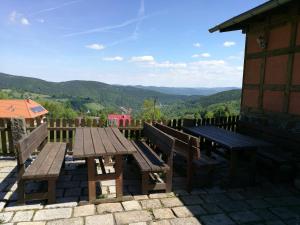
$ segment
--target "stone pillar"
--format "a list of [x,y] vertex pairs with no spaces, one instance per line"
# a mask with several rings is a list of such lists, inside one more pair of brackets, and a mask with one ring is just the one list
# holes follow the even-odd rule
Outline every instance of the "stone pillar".
[[26,128],[26,123],[24,118],[12,118],[11,121],[11,128],[13,143],[14,147],[16,146],[17,142],[25,136],[27,135]]

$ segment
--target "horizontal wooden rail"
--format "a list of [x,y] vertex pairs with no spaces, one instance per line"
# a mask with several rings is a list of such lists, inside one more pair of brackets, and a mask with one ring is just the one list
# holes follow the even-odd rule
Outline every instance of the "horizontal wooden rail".
[[[48,123],[48,142],[66,142],[72,144],[74,140],[75,133],[76,127],[104,127],[108,126],[107,121],[103,121],[98,119],[85,119],[79,118],[74,120],[72,119],[56,119],[44,118]],[[240,118],[237,116],[233,116],[229,117],[225,117],[206,119],[180,119],[160,120],[155,122],[160,122],[176,129],[181,130],[183,126],[191,125],[194,126],[209,125],[213,125],[221,127],[228,130],[235,131],[237,122]],[[15,154],[12,139],[12,135],[10,129],[10,121],[8,120],[0,119],[0,155],[11,155]],[[131,139],[138,139],[144,135],[142,131],[144,120],[134,120],[128,121],[128,120],[123,123],[123,121],[120,121],[121,126],[119,128],[126,138]],[[34,129],[40,124],[41,124],[41,120],[37,119],[27,120],[27,129],[30,133]],[[149,119],[147,122],[151,122]]]

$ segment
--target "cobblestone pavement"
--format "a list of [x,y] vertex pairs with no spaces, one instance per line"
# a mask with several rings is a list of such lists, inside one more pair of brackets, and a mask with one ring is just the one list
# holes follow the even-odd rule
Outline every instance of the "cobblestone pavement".
[[[21,206],[15,206],[16,197],[16,160],[0,159],[0,224],[11,225],[81,225],[111,225],[115,224],[146,225],[194,225],[198,224],[211,225],[252,224],[279,225],[283,224],[292,225],[300,224],[300,193],[292,185],[284,184],[274,184],[262,179],[256,186],[240,188],[227,188],[217,185],[205,188],[195,188],[189,195],[184,189],[184,177],[174,176],[174,191],[170,193],[155,193],[147,195],[140,195],[139,190],[140,181],[135,170],[126,171],[124,185],[125,195],[132,195],[134,200],[118,203],[108,203],[96,205],[86,204],[78,204],[87,200],[87,177],[86,170],[82,164],[70,161],[57,182],[57,204],[48,205],[43,202],[34,202]],[[112,197],[115,192],[114,181],[101,182],[98,188],[99,197]],[[31,183],[25,188],[29,191],[35,191],[42,188],[43,184]]]

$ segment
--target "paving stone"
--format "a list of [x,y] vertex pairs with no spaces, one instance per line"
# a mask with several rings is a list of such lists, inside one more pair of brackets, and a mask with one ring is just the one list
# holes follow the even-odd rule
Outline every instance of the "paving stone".
[[134,198],[134,200],[144,200],[149,199],[148,196],[149,195],[137,195],[133,196]]
[[226,195],[229,196],[230,199],[235,200],[244,200],[245,199],[244,196],[237,192],[227,192]]
[[112,214],[106,214],[104,215],[98,215],[90,216],[86,217],[85,221],[85,225],[114,225],[115,223],[114,224],[114,219]]
[[4,222],[9,222],[11,219],[13,215],[13,212],[4,212],[0,213],[0,222],[1,220],[4,224]]
[[34,210],[41,209],[44,207],[40,204],[27,205],[17,206],[14,204],[16,203],[12,204],[5,208],[4,211],[15,211],[30,210]]
[[223,214],[214,214],[216,215],[211,215],[201,216],[200,219],[202,223],[203,221],[205,225],[220,225],[218,224],[227,225],[233,225],[236,223],[230,219],[227,215]]
[[6,202],[0,202],[0,212],[3,210],[6,204]]
[[210,203],[224,202],[231,201],[225,194],[203,194],[201,195],[200,195],[202,199],[204,199],[205,202]]
[[12,223],[2,223],[4,224],[0,224],[3,225],[15,225]]
[[230,213],[229,216],[238,223],[252,223],[257,222],[263,220],[254,213],[250,211],[244,211],[242,212],[238,212]]
[[284,220],[289,219],[297,218],[298,216],[298,215],[287,208],[283,207],[279,207],[275,208],[270,208],[269,210],[273,213],[279,217]]
[[201,206],[197,205],[192,205],[194,206],[184,206],[172,208],[173,211],[177,217],[188,217],[200,215],[207,214],[206,212]]
[[150,209],[161,208],[162,206],[160,201],[158,200],[160,199],[149,199],[147,200],[143,200],[140,202],[142,206],[143,209]]
[[153,214],[156,219],[168,219],[173,218],[175,217],[171,209],[167,208],[162,208],[160,209],[153,209]]
[[56,209],[47,209],[39,210],[35,213],[34,218],[33,220],[36,221],[50,220],[59,219],[70,218],[72,214],[72,209],[70,208],[58,208]]
[[75,188],[66,188],[65,191],[64,197],[70,197],[79,196],[81,193],[81,188],[79,187]]
[[296,224],[285,223],[279,220],[275,220],[277,221],[268,221],[264,224],[267,225],[287,225],[285,224],[292,225],[298,225]]
[[78,204],[77,202],[67,202],[65,203],[60,203],[47,205],[46,204],[45,209],[60,208],[76,207]]
[[279,220],[279,217],[278,217],[272,213],[267,209],[253,209],[252,212],[253,212],[265,221],[268,221]]
[[197,219],[193,217],[188,217],[190,218],[179,218],[171,219],[170,221],[171,225],[201,225],[201,224]]
[[149,195],[149,198],[153,199],[154,198],[164,198],[173,197],[176,195],[172,192],[168,193],[154,193]]
[[135,223],[131,223],[128,225],[147,225],[147,223],[145,222],[139,222]]
[[41,222],[36,222],[30,221],[32,222],[20,222],[16,224],[19,225],[44,225],[47,223],[43,221]]
[[67,189],[72,188],[79,187],[80,183],[79,181],[69,181],[67,182],[57,182],[57,188],[65,188]]
[[168,207],[172,208],[170,207],[182,206],[183,204],[179,198],[178,198],[172,197],[174,198],[167,198],[161,199],[162,204],[164,205],[162,206]]
[[122,207],[121,203],[105,203],[97,205],[97,212],[100,214],[107,213],[118,212],[123,211],[123,207]]
[[158,221],[152,221],[151,220],[150,225],[170,225],[172,224],[168,221],[170,220],[162,220]]
[[249,207],[245,202],[241,201],[226,201],[224,202],[219,202],[217,203],[224,211],[229,212],[240,211],[244,211],[249,209]]
[[84,206],[79,206],[74,208],[74,212],[73,216],[76,217],[87,216],[96,214],[95,213],[95,205],[82,205]]
[[140,210],[141,208],[141,207],[138,201],[132,200],[133,201],[128,201],[122,202],[122,204],[124,208],[126,211],[133,210]]
[[123,212],[119,212],[115,213],[115,218],[116,222],[118,225],[125,224],[140,222],[144,222],[151,221],[152,219],[152,217],[149,211],[142,210],[140,211],[135,211]]
[[218,214],[223,213],[223,210],[214,203],[204,203],[206,204],[202,204],[202,207],[207,211],[208,211],[209,214]]
[[33,210],[28,210],[30,211],[17,211],[13,218],[12,222],[23,222],[30,221],[33,216],[34,212]]
[[84,223],[84,219],[82,218],[71,218],[69,219],[65,219],[50,221],[46,224],[48,225],[83,225]]
[[65,197],[61,198],[57,198],[56,201],[58,203],[67,203],[74,202],[78,202],[79,197]]
[[265,201],[269,203],[274,206],[291,206],[300,205],[300,198],[298,197],[290,196],[288,197],[283,197],[269,198],[265,198]]
[[266,208],[270,207],[270,204],[265,201],[262,199],[252,199],[250,200],[246,200],[247,204],[249,204],[251,208],[255,209],[256,208],[260,209],[262,208]]
[[186,205],[194,205],[204,203],[202,199],[198,196],[194,195],[189,195],[191,196],[183,196],[179,198],[183,201],[183,203]]

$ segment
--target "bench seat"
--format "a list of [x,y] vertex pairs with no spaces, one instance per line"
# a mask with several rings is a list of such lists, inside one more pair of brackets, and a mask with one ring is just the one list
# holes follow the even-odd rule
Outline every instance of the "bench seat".
[[169,166],[162,161],[157,155],[145,142],[137,141],[131,141],[135,148],[136,148],[137,152],[133,154],[133,156],[141,170],[141,171],[146,172],[158,172],[165,171],[169,170]]
[[66,143],[47,143],[44,147],[43,149],[38,156],[25,171],[25,172],[22,177],[24,179],[45,179],[53,177],[58,177],[60,173],[61,168],[63,164],[64,160],[66,145]]

